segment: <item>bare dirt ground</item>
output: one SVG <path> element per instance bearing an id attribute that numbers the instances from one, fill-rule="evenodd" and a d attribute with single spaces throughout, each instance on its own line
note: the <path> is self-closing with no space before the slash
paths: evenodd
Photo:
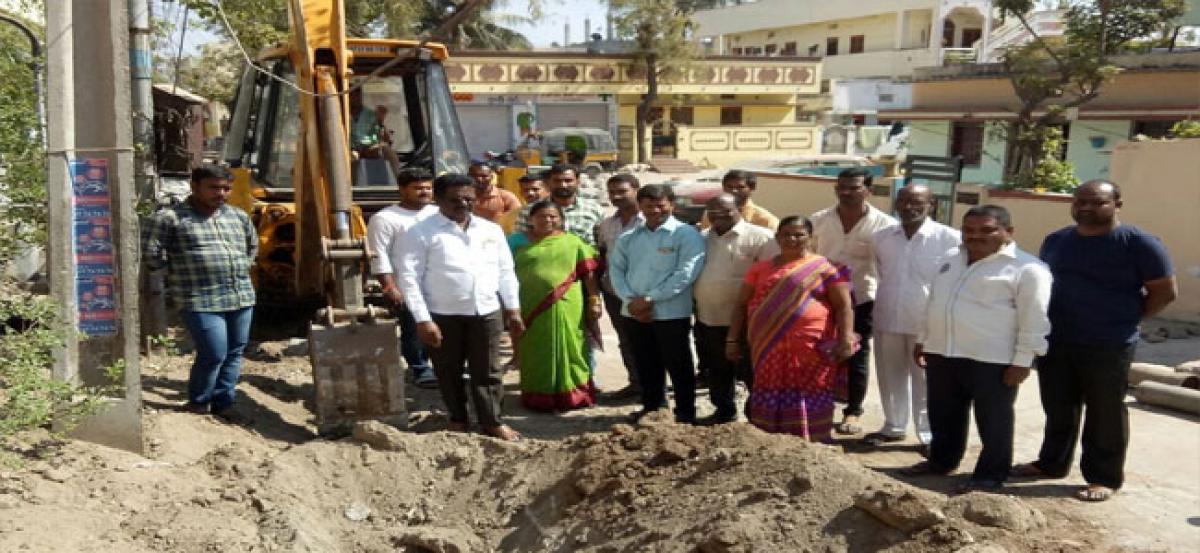
<path id="1" fill-rule="evenodd" d="M 27 466 L 0 474 L 0 551 L 706 551 L 1196 551 L 1200 543 L 1200 429 L 1197 419 L 1133 404 L 1128 485 L 1112 502 L 1083 505 L 1069 496 L 1082 481 L 1076 472 L 1064 481 L 1017 483 L 1004 495 L 946 496 L 960 477 L 902 477 L 894 469 L 919 461 L 914 443 L 867 451 L 849 439 L 831 447 L 763 433 L 743 423 L 707 428 L 676 426 L 655 415 L 636 428 L 624 423 L 633 404 L 611 404 L 560 415 L 532 413 L 518 407 L 515 372 L 508 377 L 509 422 L 528 438 L 512 445 L 481 436 L 440 432 L 444 419 L 436 392 L 408 387 L 412 426 L 406 433 L 380 426 L 363 427 L 357 436 L 333 440 L 317 437 L 312 415 L 310 370 L 306 356 L 258 354 L 246 361 L 239 409 L 253 421 L 246 427 L 230 426 L 205 417 L 178 412 L 191 355 L 159 355 L 144 359 L 146 454 L 139 455 L 79 442 L 50 446 L 27 435 Z M 1016 447 L 1018 461 L 1032 457 L 1040 443 L 1041 415 L 1033 380 L 1020 393 Z M 1194 339 L 1146 345 L 1138 356 L 1153 361 L 1200 357 L 1200 342 Z M 599 384 L 612 390 L 625 384 L 614 346 L 600 356 Z M 871 391 L 866 428 L 879 424 L 876 391 Z M 963 468 L 969 471 L 978 443 L 976 439 Z M 711 408 L 702 394 L 701 415 Z M 264 349 L 279 353 L 282 343 Z"/>

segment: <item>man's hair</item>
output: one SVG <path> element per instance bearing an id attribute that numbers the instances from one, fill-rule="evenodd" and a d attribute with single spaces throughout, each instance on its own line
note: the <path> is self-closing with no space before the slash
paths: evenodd
<path id="1" fill-rule="evenodd" d="M 729 171 L 723 176 L 722 181 L 723 185 L 734 180 L 743 180 L 747 186 L 755 190 L 757 186 L 757 179 L 755 173 L 743 170 L 735 169 Z"/>
<path id="2" fill-rule="evenodd" d="M 396 175 L 397 185 L 402 188 L 414 183 L 434 180 L 431 172 L 425 168 L 415 167 L 410 167 L 402 170 Z"/>
<path id="3" fill-rule="evenodd" d="M 544 200 L 540 200 L 530 205 L 528 214 L 531 218 L 541 211 L 548 208 L 552 208 L 558 211 L 560 218 L 565 217 L 565 214 L 561 206 L 551 200 L 548 199 Z"/>
<path id="4" fill-rule="evenodd" d="M 455 173 L 447 173 L 435 178 L 433 185 L 435 198 L 444 198 L 450 189 L 461 187 L 474 187 L 474 180 L 466 175 Z"/>
<path id="5" fill-rule="evenodd" d="M 636 198 L 639 202 L 644 199 L 659 200 L 666 199 L 673 203 L 675 199 L 675 195 L 671 186 L 660 184 L 652 184 L 639 188 Z"/>
<path id="6" fill-rule="evenodd" d="M 789 215 L 780 220 L 778 227 L 780 229 L 786 226 L 795 225 L 801 225 L 811 234 L 813 231 L 813 225 L 810 219 L 801 215 Z"/>
<path id="7" fill-rule="evenodd" d="M 1121 189 L 1117 184 L 1111 181 L 1100 179 L 1095 179 L 1083 183 L 1076 189 L 1077 191 L 1085 186 L 1098 187 L 1106 186 L 1111 188 L 1113 199 L 1115 201 L 1121 199 Z"/>
<path id="8" fill-rule="evenodd" d="M 493 170 L 492 165 L 485 161 L 476 160 L 471 162 L 469 166 L 468 171 L 479 168 L 484 168 L 489 170 Z"/>
<path id="9" fill-rule="evenodd" d="M 859 167 L 853 167 L 842 170 L 838 175 L 838 179 L 849 178 L 862 178 L 865 186 L 870 187 L 872 184 L 873 178 L 873 174 L 865 168 Z"/>
<path id="10" fill-rule="evenodd" d="M 521 184 L 538 181 L 544 181 L 545 177 L 543 172 L 538 172 L 534 173 L 527 173 L 523 175 L 518 178 L 518 183 Z"/>
<path id="11" fill-rule="evenodd" d="M 206 163 L 198 166 L 191 171 L 191 183 L 198 183 L 206 179 L 214 179 L 232 180 L 231 174 L 227 168 L 221 165 Z"/>
<path id="12" fill-rule="evenodd" d="M 621 183 L 629 185 L 632 189 L 639 189 L 641 186 L 640 182 L 634 175 L 626 173 L 620 173 L 612 176 L 606 181 L 606 185 L 614 183 Z"/>
<path id="13" fill-rule="evenodd" d="M 968 217 L 987 217 L 994 218 L 1000 226 L 1006 229 L 1012 228 L 1011 216 L 1009 211 L 1004 207 L 992 204 L 986 204 L 984 205 L 974 206 L 967 210 L 963 217 L 964 221 Z"/>
<path id="14" fill-rule="evenodd" d="M 549 168 L 546 172 L 545 175 L 547 179 L 555 175 L 562 174 L 569 171 L 573 173 L 578 177 L 580 173 L 579 168 L 572 164 L 562 163 L 556 163 Z"/>

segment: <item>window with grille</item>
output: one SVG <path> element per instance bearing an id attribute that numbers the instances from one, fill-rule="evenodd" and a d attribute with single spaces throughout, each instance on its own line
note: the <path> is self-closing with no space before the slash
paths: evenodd
<path id="1" fill-rule="evenodd" d="M 850 37 L 850 46 L 849 53 L 853 54 L 858 53 L 864 52 L 865 42 L 865 35 L 855 35 Z"/>
<path id="2" fill-rule="evenodd" d="M 951 135 L 950 156 L 962 156 L 964 166 L 978 167 L 982 160 L 984 141 L 984 123 L 953 123 Z"/>

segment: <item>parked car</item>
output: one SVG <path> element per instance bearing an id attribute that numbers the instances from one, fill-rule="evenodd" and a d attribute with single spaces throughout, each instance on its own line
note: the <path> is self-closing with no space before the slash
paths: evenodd
<path id="1" fill-rule="evenodd" d="M 865 167 L 877 175 L 883 175 L 883 167 L 875 164 L 865 157 L 846 155 L 817 155 L 787 158 L 758 160 L 739 163 L 735 168 L 757 172 L 816 175 L 834 177 L 844 169 L 855 167 Z M 678 219 L 694 224 L 698 223 L 702 216 L 707 202 L 722 192 L 721 180 L 726 171 L 720 171 L 694 179 L 680 182 L 673 187 L 676 196 L 674 213 Z"/>

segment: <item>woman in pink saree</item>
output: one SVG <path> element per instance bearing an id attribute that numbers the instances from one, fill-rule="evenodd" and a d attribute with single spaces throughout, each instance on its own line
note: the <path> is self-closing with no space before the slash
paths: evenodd
<path id="1" fill-rule="evenodd" d="M 782 252 L 774 259 L 756 263 L 747 273 L 733 317 L 726 348 L 727 357 L 736 360 L 742 355 L 741 336 L 748 342 L 754 373 L 748 411 L 751 423 L 767 432 L 795 434 L 814 442 L 830 441 L 834 412 L 837 366 L 851 356 L 856 348 L 849 275 L 847 270 L 810 251 L 811 223 L 803 217 L 791 216 L 781 221 L 775 238 Z"/>

